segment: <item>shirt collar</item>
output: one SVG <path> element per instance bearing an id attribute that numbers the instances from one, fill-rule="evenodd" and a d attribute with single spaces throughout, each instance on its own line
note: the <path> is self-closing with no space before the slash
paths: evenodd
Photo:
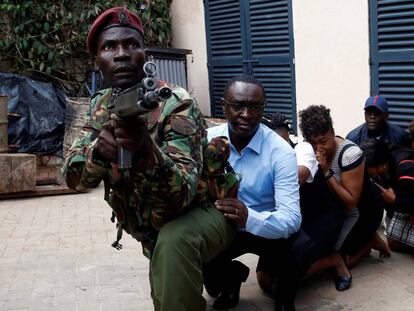
<path id="1" fill-rule="evenodd" d="M 263 131 L 262 124 L 259 124 L 259 126 L 256 132 L 250 141 L 246 148 L 249 148 L 258 154 L 260 154 L 261 149 L 263 140 Z"/>
<path id="2" fill-rule="evenodd" d="M 242 151 L 246 149 L 250 149 L 255 152 L 255 153 L 260 154 L 261 149 L 263 140 L 263 134 L 264 136 L 263 130 L 263 126 L 264 125 L 260 124 L 256 132 L 248 144 Z M 226 127 L 225 134 L 231 143 L 231 142 L 228 123 L 227 122 Z M 235 147 L 231 144 L 233 147 L 234 148 Z"/>

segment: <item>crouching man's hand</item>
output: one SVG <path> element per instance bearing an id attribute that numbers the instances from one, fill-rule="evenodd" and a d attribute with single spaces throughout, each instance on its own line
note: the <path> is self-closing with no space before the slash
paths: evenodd
<path id="1" fill-rule="evenodd" d="M 224 216 L 233 221 L 234 221 L 239 228 L 245 228 L 248 216 L 248 212 L 247 208 L 243 202 L 235 198 L 226 198 L 224 199 L 218 200 L 214 203 L 216 208 L 224 213 Z"/>

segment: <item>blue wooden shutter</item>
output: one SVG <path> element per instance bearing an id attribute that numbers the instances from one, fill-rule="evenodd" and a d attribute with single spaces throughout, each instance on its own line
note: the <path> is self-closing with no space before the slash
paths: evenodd
<path id="1" fill-rule="evenodd" d="M 208 49 L 209 83 L 210 87 L 211 112 L 213 116 L 223 116 L 223 112 L 219 104 L 219 100 L 222 96 L 226 82 L 231 78 L 242 73 L 243 69 L 242 61 L 243 57 L 242 32 L 242 21 L 240 5 L 239 1 L 229 0 L 211 0 L 205 2 L 206 26 Z"/>
<path id="2" fill-rule="evenodd" d="M 267 103 L 266 112 L 278 112 L 282 113 L 291 120 L 293 129 L 296 130 L 296 107 L 294 81 L 293 45 L 291 1 L 285 0 L 251 0 L 249 9 L 250 11 L 248 24 L 250 27 L 247 31 L 251 39 L 251 43 L 248 48 L 248 53 L 252 62 L 253 75 L 263 83 L 267 97 Z"/>
<path id="3" fill-rule="evenodd" d="M 265 112 L 282 112 L 293 122 L 292 126 L 296 131 L 296 107 L 294 81 L 293 46 L 291 0 L 243 0 L 239 1 L 225 0 L 206 0 L 205 5 L 210 87 L 212 114 L 216 116 L 222 116 L 221 110 L 218 106 L 218 99 L 222 96 L 225 84 L 229 79 L 238 74 L 245 73 L 252 74 L 263 83 L 267 95 L 268 103 Z"/>
<path id="4" fill-rule="evenodd" d="M 390 122 L 406 128 L 410 121 L 414 119 L 414 1 L 400 0 L 370 0 L 370 25 L 371 47 L 371 92 L 373 95 L 378 94 L 385 96 L 390 104 Z"/>

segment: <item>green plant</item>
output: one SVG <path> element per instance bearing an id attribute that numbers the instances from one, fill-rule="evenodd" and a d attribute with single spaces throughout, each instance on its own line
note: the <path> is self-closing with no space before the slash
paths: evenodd
<path id="1" fill-rule="evenodd" d="M 145 28 L 145 44 L 150 45 L 169 47 L 172 38 L 171 19 L 169 13 L 169 0 L 105 1 L 99 1 L 64 0 L 54 1 L 25 0 L 21 1 L 5 0 L 0 3 L 0 60 L 9 61 L 11 72 L 28 74 L 37 78 L 47 79 L 59 84 L 71 95 L 76 95 L 82 87 L 86 69 L 92 67 L 92 60 L 85 50 L 85 38 L 89 27 L 93 20 L 102 12 L 108 8 L 115 6 L 125 6 L 140 15 Z M 73 69 L 73 63 L 77 68 Z"/>

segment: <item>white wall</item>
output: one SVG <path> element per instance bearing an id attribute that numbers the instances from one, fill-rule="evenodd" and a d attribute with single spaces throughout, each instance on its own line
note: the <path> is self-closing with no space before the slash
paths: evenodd
<path id="1" fill-rule="evenodd" d="M 293 24 L 294 32 L 296 80 L 296 96 L 298 112 L 312 104 L 323 104 L 330 108 L 335 128 L 337 134 L 344 136 L 352 129 L 364 121 L 363 112 L 363 105 L 370 92 L 369 39 L 368 0 L 293 0 Z M 173 0 L 171 4 L 171 12 L 173 20 L 173 47 L 191 49 L 194 53 L 188 57 L 188 76 L 189 90 L 195 96 L 205 115 L 210 115 L 210 104 L 208 84 L 207 56 L 203 0 Z"/>
<path id="2" fill-rule="evenodd" d="M 173 0 L 171 4 L 171 12 L 173 24 L 173 32 L 174 36 L 173 43 L 173 48 L 182 48 L 192 50 L 192 55 L 189 55 L 187 60 L 188 80 L 188 90 L 195 97 L 206 117 L 210 115 L 210 106 L 209 87 L 207 63 L 207 55 L 204 10 L 203 0 Z"/>
<path id="3" fill-rule="evenodd" d="M 313 104 L 322 104 L 330 108 L 335 128 L 337 134 L 344 136 L 352 129 L 364 121 L 363 110 L 363 105 L 370 92 L 369 41 L 368 0 L 293 0 L 293 20 L 295 52 L 297 112 Z"/>

